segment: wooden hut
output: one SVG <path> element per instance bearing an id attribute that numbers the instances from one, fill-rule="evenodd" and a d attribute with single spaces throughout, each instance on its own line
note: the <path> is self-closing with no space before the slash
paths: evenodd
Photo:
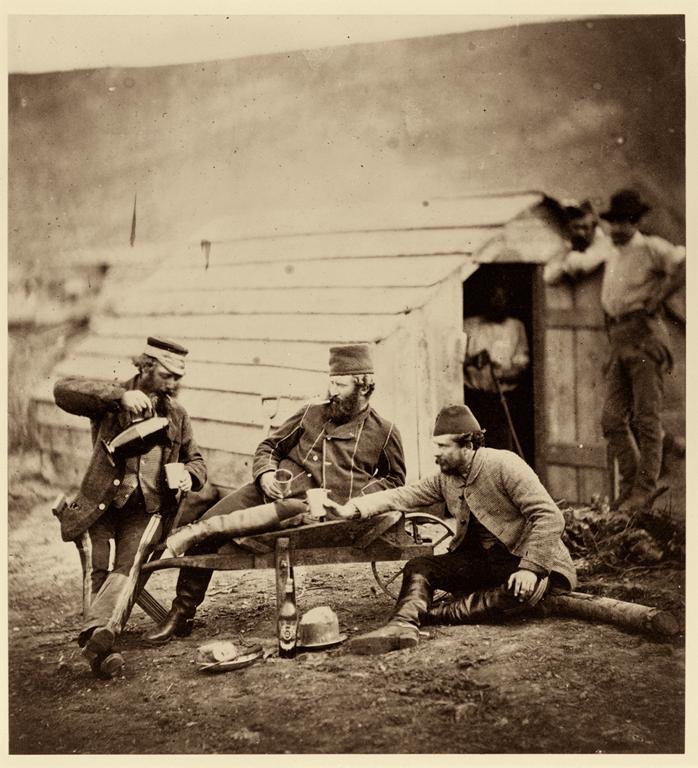
<path id="1" fill-rule="evenodd" d="M 430 439 L 434 416 L 443 404 L 463 401 L 462 362 L 465 346 L 461 319 L 477 307 L 493 273 L 506 274 L 515 288 L 513 312 L 525 321 L 532 347 L 532 367 L 517 410 L 528 458 L 556 497 L 586 502 L 594 492 L 609 492 L 605 444 L 599 430 L 601 367 L 606 351 L 596 278 L 575 287 L 543 288 L 542 265 L 564 246 L 555 221 L 556 205 L 541 192 L 426 201 L 376 217 L 366 226 L 344 231 L 299 232 L 229 239 L 214 236 L 170 252 L 154 270 L 129 283 L 122 277 L 108 289 L 86 335 L 35 392 L 37 434 L 46 466 L 77 483 L 90 450 L 88 422 L 61 412 L 53 403 L 51 388 L 57 376 L 69 374 L 124 378 L 134 375 L 130 357 L 140 352 L 146 335 L 162 333 L 189 346 L 188 367 L 180 398 L 192 417 L 196 436 L 206 456 L 212 481 L 227 490 L 249 480 L 252 454 L 270 422 L 277 423 L 308 399 L 326 395 L 328 347 L 340 343 L 366 342 L 374 345 L 377 387 L 372 401 L 381 414 L 395 421 L 403 436 L 410 480 L 435 471 Z"/>

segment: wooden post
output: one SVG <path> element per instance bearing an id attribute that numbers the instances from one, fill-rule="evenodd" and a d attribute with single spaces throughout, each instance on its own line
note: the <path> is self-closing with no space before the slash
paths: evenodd
<path id="1" fill-rule="evenodd" d="M 292 553 L 290 539 L 286 537 L 280 537 L 276 540 L 275 549 L 276 598 L 277 600 L 277 618 L 278 612 L 284 599 L 285 588 L 287 579 L 292 575 L 292 564 L 291 559 Z"/>
<path id="2" fill-rule="evenodd" d="M 541 604 L 542 608 L 546 614 L 566 616 L 600 622 L 605 622 L 626 628 L 664 636 L 672 636 L 679 633 L 680 627 L 675 617 L 669 612 L 654 608 L 614 599 L 577 592 L 571 592 L 564 594 L 551 594 L 545 597 Z"/>

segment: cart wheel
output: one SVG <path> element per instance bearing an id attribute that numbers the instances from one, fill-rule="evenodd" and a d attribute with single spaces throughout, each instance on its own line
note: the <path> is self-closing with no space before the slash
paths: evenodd
<path id="1" fill-rule="evenodd" d="M 445 553 L 454 534 L 455 521 L 445 520 L 432 514 L 415 512 L 407 512 L 405 516 L 405 529 L 417 544 L 431 544 L 435 555 Z M 382 561 L 371 563 L 371 568 L 375 579 L 382 591 L 392 598 L 397 599 L 401 584 L 405 561 Z M 435 603 L 440 601 L 447 593 L 442 590 L 436 590 L 433 599 Z"/>

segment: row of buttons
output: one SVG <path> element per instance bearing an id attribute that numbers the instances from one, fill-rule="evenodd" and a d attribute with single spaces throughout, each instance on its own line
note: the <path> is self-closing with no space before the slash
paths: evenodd
<path id="1" fill-rule="evenodd" d="M 113 480 L 113 485 L 118 487 L 121 483 L 121 482 L 122 481 L 117 478 Z M 98 509 L 102 510 L 106 510 L 106 506 L 103 502 L 98 505 Z"/>

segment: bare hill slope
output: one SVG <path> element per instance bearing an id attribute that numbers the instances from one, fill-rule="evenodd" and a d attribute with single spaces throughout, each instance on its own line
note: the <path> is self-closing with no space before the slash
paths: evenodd
<path id="1" fill-rule="evenodd" d="M 58 250 L 128 243 L 134 191 L 138 191 L 138 240 L 189 237 L 211 220 L 225 218 L 233 231 L 270 227 L 280 209 L 378 202 L 496 190 L 537 188 L 559 197 L 597 194 L 603 201 L 615 187 L 637 184 L 656 206 L 651 227 L 677 241 L 684 238 L 684 29 L 682 16 L 649 16 L 556 23 L 189 65 L 144 69 L 108 69 L 10 77 L 10 263 L 55 257 Z"/>

